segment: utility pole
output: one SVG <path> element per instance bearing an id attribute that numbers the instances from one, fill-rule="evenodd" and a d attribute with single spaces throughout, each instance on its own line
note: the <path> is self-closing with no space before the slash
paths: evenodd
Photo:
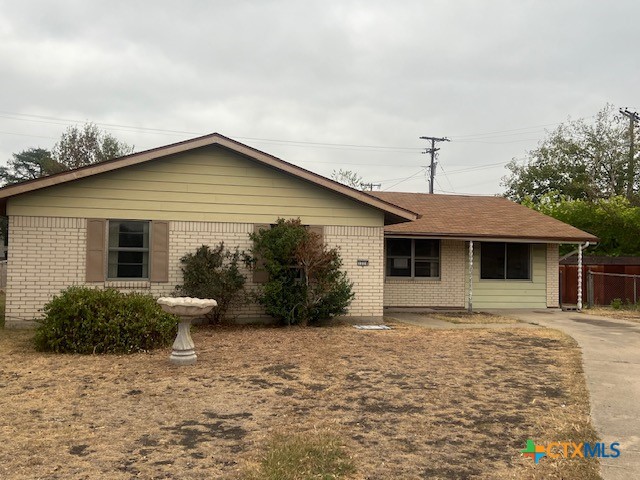
<path id="1" fill-rule="evenodd" d="M 630 200 L 633 194 L 633 190 L 635 178 L 635 161 L 634 128 L 636 122 L 640 121 L 640 117 L 637 112 L 632 112 L 625 108 L 624 110 L 620 109 L 619 111 L 621 114 L 629 119 L 629 139 L 630 143 L 629 152 L 629 156 L 627 172 L 627 192 L 626 197 Z"/>
<path id="2" fill-rule="evenodd" d="M 435 147 L 436 142 L 446 142 L 451 141 L 445 137 L 437 137 L 421 136 L 420 139 L 428 140 L 431 141 L 431 148 L 427 148 L 423 153 L 424 154 L 430 153 L 431 159 L 429 169 L 430 174 L 429 191 L 430 194 L 433 194 L 435 177 L 436 164 L 435 160 L 436 156 L 436 152 L 441 149 Z"/>
<path id="3" fill-rule="evenodd" d="M 363 191 L 373 191 L 374 187 L 377 189 L 380 189 L 381 187 L 381 183 L 361 183 L 361 188 L 362 186 Z"/>

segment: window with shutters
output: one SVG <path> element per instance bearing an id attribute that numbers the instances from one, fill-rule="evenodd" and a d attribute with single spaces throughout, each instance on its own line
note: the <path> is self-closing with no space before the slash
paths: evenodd
<path id="1" fill-rule="evenodd" d="M 108 225 L 108 279 L 149 279 L 150 231 L 150 221 L 131 221 L 109 220 Z"/>

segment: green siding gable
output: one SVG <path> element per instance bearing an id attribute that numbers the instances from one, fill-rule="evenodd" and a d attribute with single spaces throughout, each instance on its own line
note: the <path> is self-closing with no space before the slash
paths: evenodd
<path id="1" fill-rule="evenodd" d="M 10 198 L 7 207 L 8 215 L 90 218 L 112 218 L 257 223 L 271 223 L 278 217 L 297 218 L 308 224 L 373 226 L 383 226 L 383 212 L 364 205 L 301 179 L 266 166 L 220 146 L 210 146 L 128 167 L 72 182 L 51 187 Z"/>

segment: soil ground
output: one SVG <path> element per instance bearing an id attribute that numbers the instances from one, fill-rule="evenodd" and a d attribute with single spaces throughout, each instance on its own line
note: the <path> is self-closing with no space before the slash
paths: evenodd
<path id="1" fill-rule="evenodd" d="M 425 313 L 425 315 L 441 320 L 456 324 L 506 324 L 519 323 L 520 321 L 511 317 L 481 312 L 440 312 L 436 313 Z"/>
<path id="2" fill-rule="evenodd" d="M 640 310 L 634 309 L 615 309 L 603 307 L 595 307 L 593 308 L 585 309 L 581 312 L 586 314 L 591 315 L 627 320 L 636 322 L 640 322 Z"/>
<path id="3" fill-rule="evenodd" d="M 528 438 L 540 443 L 555 441 L 595 441 L 578 347 L 572 339 L 552 329 L 456 330 L 431 330 L 398 323 L 389 331 L 361 331 L 345 325 L 320 328 L 199 328 L 193 335 L 199 357 L 195 366 L 177 367 L 168 364 L 169 349 L 126 356 L 84 356 L 35 353 L 30 345 L 31 332 L 0 330 L 0 462 L 0 479 L 184 479 L 245 478 L 255 471 L 271 439 L 278 434 L 328 432 L 340 438 L 356 469 L 353 479 L 599 478 L 596 462 L 545 458 L 537 465 L 520 454 Z"/>

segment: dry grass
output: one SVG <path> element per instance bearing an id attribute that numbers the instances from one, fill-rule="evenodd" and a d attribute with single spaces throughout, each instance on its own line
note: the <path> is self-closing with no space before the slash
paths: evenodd
<path id="1" fill-rule="evenodd" d="M 474 313 L 464 312 L 442 312 L 438 313 L 430 313 L 425 315 L 441 320 L 456 324 L 508 324 L 519 323 L 521 322 L 517 319 L 509 317 L 487 313 L 473 312 Z"/>
<path id="2" fill-rule="evenodd" d="M 596 307 L 592 308 L 586 309 L 581 312 L 590 315 L 612 318 L 617 319 L 622 319 L 636 322 L 640 322 L 640 310 L 624 309 L 615 309 L 603 307 Z"/>
<path id="3" fill-rule="evenodd" d="M 330 432 L 356 471 L 346 478 L 362 479 L 467 478 L 598 478 L 594 461 L 543 459 L 539 466 L 519 455 L 528 437 L 540 442 L 559 440 L 592 441 L 596 439 L 588 418 L 589 409 L 578 348 L 570 338 L 549 329 L 465 330 L 428 330 L 400 324 L 390 331 L 361 331 L 345 326 L 325 328 L 235 328 L 200 330 L 193 334 L 200 358 L 194 367 L 174 367 L 168 364 L 168 350 L 125 356 L 90 356 L 43 354 L 29 349 L 29 332 L 0 331 L 0 436 L 0 479 L 166 479 L 259 478 L 264 460 L 272 454 L 274 438 L 296 434 L 308 439 Z"/>

